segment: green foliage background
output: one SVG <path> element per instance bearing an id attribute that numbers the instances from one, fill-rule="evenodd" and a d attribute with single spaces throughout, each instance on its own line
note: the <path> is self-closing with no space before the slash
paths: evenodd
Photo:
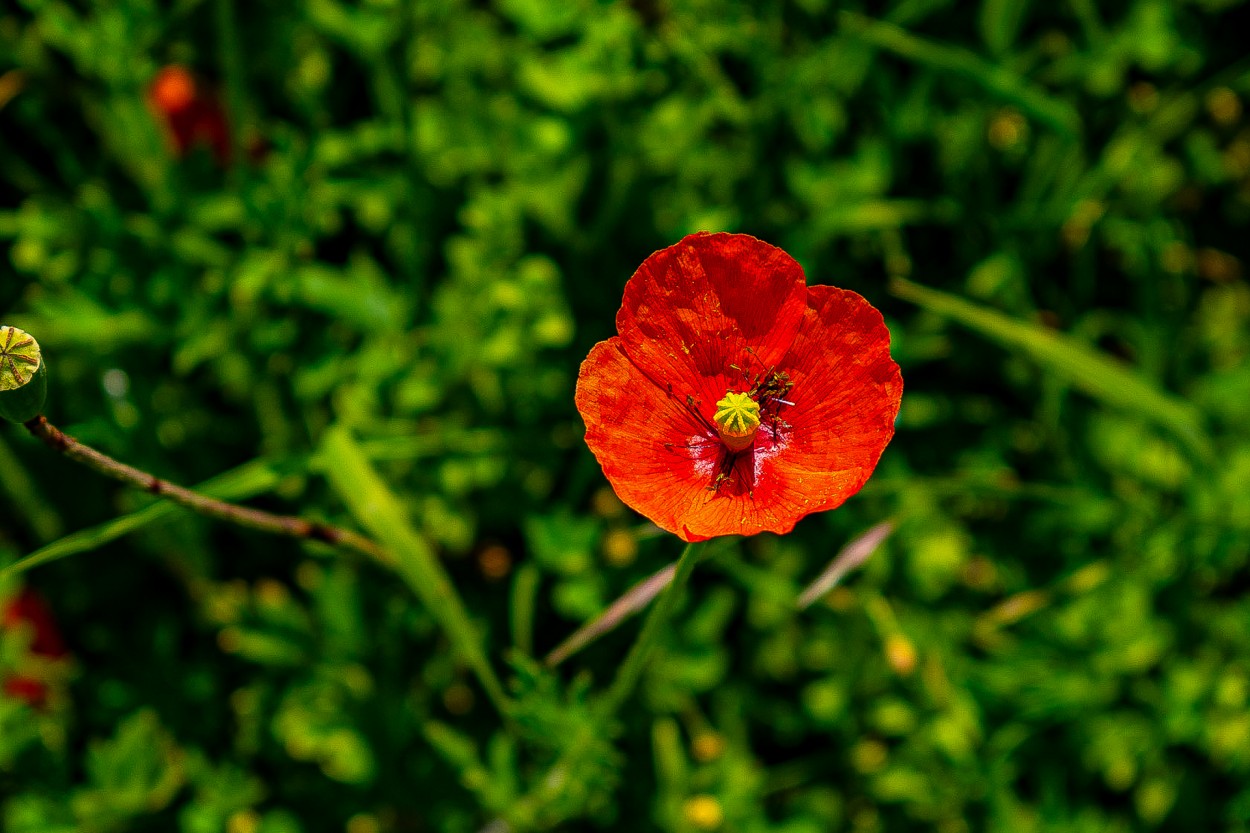
<path id="1" fill-rule="evenodd" d="M 1249 9 L 1237 0 L 787 2 L 466 0 L 256 3 L 227 0 L 17 0 L 0 10 L 0 319 L 37 334 L 51 366 L 50 419 L 81 439 L 147 470 L 264 507 L 357 526 L 393 498 L 410 515 L 414 537 L 446 563 L 519 707 L 504 724 L 425 607 L 395 572 L 330 551 L 214 525 L 87 475 L 11 426 L 0 432 L 0 561 L 52 545 L 61 559 L 5 583 L 0 595 L 31 584 L 49 600 L 74 659 L 44 710 L 0 694 L 0 826 L 8 833 L 155 831 L 254 833 L 513 830 L 820 831 L 1250 831 L 1250 292 L 1242 261 L 1250 212 Z M 609 680 L 638 628 L 631 622 L 549 674 L 534 660 L 679 549 L 616 502 L 582 440 L 571 389 L 589 345 L 610 335 L 623 283 L 648 253 L 698 229 L 746 231 L 788 249 L 816 282 L 854 288 L 885 312 L 907 386 L 897 435 L 869 486 L 841 510 L 805 520 L 793 535 L 730 542 L 704 565 L 616 734 L 590 731 L 585 699 Z M 203 149 L 176 160 L 144 98 L 154 73 L 181 62 L 219 91 L 243 143 L 267 148 L 224 169 Z M 792 600 L 846 541 L 886 517 L 898 529 L 866 569 L 802 614 Z M 0 668 L 23 667 L 29 632 L 5 631 Z"/>

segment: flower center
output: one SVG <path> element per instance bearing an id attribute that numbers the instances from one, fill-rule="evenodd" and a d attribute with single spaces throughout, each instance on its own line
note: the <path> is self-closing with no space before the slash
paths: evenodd
<path id="1" fill-rule="evenodd" d="M 743 450 L 752 444 L 760 424 L 760 405 L 747 394 L 729 391 L 717 404 L 717 409 L 713 418 L 722 441 L 729 450 L 735 452 Z"/>

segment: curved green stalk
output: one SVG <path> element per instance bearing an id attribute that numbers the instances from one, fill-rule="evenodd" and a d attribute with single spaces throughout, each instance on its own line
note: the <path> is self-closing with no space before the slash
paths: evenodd
<path id="1" fill-rule="evenodd" d="M 606 718 L 614 715 L 634 691 L 662 630 L 670 619 L 678 599 L 688 582 L 698 558 L 699 543 L 688 543 L 677 561 L 672 580 L 647 615 L 641 631 L 620 668 L 612 685 L 602 701 L 602 715 Z"/>

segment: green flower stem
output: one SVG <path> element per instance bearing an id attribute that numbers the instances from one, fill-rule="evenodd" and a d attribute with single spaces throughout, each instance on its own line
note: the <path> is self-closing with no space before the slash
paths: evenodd
<path id="1" fill-rule="evenodd" d="M 704 550 L 698 543 L 688 543 L 676 563 L 662 569 L 643 584 L 654 584 L 671 570 L 672 578 L 649 611 L 638 637 L 631 648 L 612 685 L 599 704 L 593 725 L 584 727 L 577 738 L 567 746 L 557 762 L 551 766 L 531 791 L 514 802 L 505 814 L 508 820 L 497 819 L 493 826 L 505 831 L 524 831 L 532 828 L 535 820 L 543 810 L 562 795 L 569 780 L 576 777 L 577 762 L 590 750 L 599 735 L 632 694 L 638 683 L 663 629 L 670 619 L 675 606 Z M 564 649 L 570 654 L 582 645 Z"/>
<path id="2" fill-rule="evenodd" d="M 43 499 L 34 481 L 22 463 L 4 441 L 0 440 L 0 491 L 8 496 L 14 506 L 27 506 L 21 514 L 32 532 L 41 543 L 61 537 L 63 522 L 50 503 Z M 0 583 L 2 583 L 8 568 L 0 566 Z"/>
<path id="3" fill-rule="evenodd" d="M 221 68 L 225 83 L 225 94 L 227 110 L 227 128 L 232 161 L 242 160 L 243 144 L 241 140 L 241 124 L 245 114 L 245 98 L 242 60 L 233 0 L 218 0 L 215 6 L 217 32 L 219 43 Z"/>
<path id="4" fill-rule="evenodd" d="M 698 543 L 688 543 L 677 561 L 671 582 L 659 597 L 645 619 L 641 632 L 627 655 L 602 703 L 602 717 L 609 718 L 615 714 L 634 691 L 663 629 L 670 619 L 677 601 L 687 584 L 696 564 L 700 547 Z"/>
<path id="5" fill-rule="evenodd" d="M 395 564 L 394 558 L 374 541 L 355 532 L 293 516 L 282 516 L 221 501 L 182 487 L 120 462 L 68 436 L 40 415 L 24 423 L 30 433 L 52 449 L 104 476 L 178 504 L 202 515 L 258 531 L 309 541 L 315 541 L 359 553 L 393 568 Z"/>
<path id="6" fill-rule="evenodd" d="M 218 0 L 215 4 L 215 23 L 218 36 L 220 69 L 224 85 L 227 135 L 230 152 L 229 176 L 249 216 L 255 219 L 259 214 L 254 194 L 252 171 L 247 159 L 244 125 L 249 113 L 243 55 L 236 15 L 235 0 Z"/>

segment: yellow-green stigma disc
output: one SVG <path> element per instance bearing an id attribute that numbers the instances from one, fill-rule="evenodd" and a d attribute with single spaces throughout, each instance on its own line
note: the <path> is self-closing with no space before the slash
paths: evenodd
<path id="1" fill-rule="evenodd" d="M 745 393 L 727 392 L 724 398 L 718 402 L 714 420 L 723 443 L 732 451 L 741 451 L 751 445 L 760 424 L 759 405 Z"/>
<path id="2" fill-rule="evenodd" d="M 43 407 L 47 389 L 47 374 L 39 346 L 33 337 L 18 328 L 0 325 L 0 419 L 20 423 L 28 421 L 39 414 Z"/>
<path id="3" fill-rule="evenodd" d="M 41 365 L 41 353 L 38 345 L 30 335 L 17 328 L 6 326 L 0 326 L 0 391 L 10 391 L 25 386 L 35 375 Z"/>

